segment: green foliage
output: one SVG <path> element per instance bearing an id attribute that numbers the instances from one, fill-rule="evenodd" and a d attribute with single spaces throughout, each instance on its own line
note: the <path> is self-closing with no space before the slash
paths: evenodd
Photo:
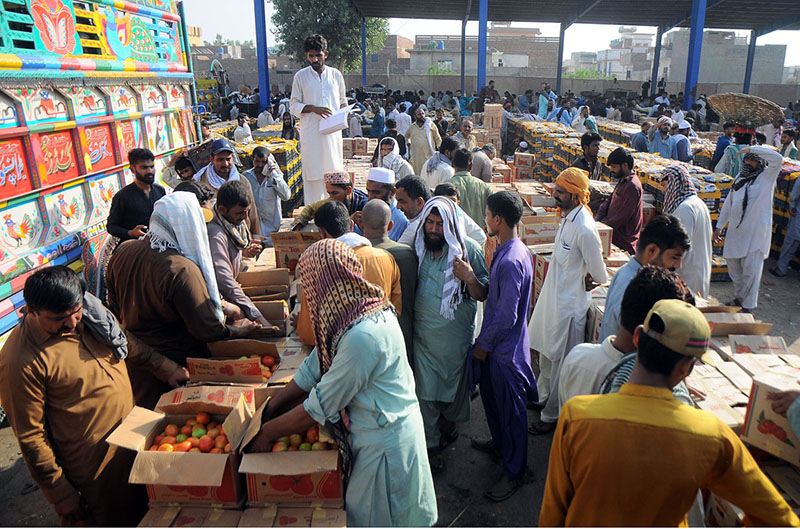
<path id="1" fill-rule="evenodd" d="M 564 78 L 577 79 L 612 79 L 613 76 L 604 74 L 594 69 L 584 68 L 585 69 L 580 69 L 573 72 L 564 72 Z"/>
<path id="2" fill-rule="evenodd" d="M 447 76 L 451 76 L 456 75 L 456 71 L 441 69 L 436 65 L 432 64 L 426 73 L 428 75 Z"/>
<path id="3" fill-rule="evenodd" d="M 231 39 L 224 39 L 221 34 L 216 34 L 214 42 L 204 41 L 204 46 L 215 46 L 236 45 L 244 47 L 255 47 L 254 42 L 251 38 L 251 40 L 242 41 Z"/>
<path id="4" fill-rule="evenodd" d="M 344 73 L 359 68 L 361 64 L 361 21 L 347 0 L 271 0 L 275 10 L 271 20 L 275 27 L 277 40 L 281 42 L 280 51 L 291 56 L 302 65 L 307 63 L 303 49 L 303 42 L 310 35 L 317 33 L 325 37 L 328 43 L 329 58 L 327 62 L 338 68 Z M 377 53 L 383 48 L 383 44 L 389 33 L 388 18 L 366 18 L 367 53 Z"/>

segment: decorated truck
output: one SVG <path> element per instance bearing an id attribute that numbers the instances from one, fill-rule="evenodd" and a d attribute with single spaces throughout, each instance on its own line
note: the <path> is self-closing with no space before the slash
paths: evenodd
<path id="1" fill-rule="evenodd" d="M 0 3 L 0 225 L 0 347 L 19 320 L 23 303 L 22 287 L 27 276 L 39 267 L 66 263 L 78 272 L 83 268 L 82 250 L 101 243 L 106 234 L 105 226 L 113 195 L 133 179 L 127 168 L 127 151 L 135 147 L 147 147 L 156 154 L 158 173 L 173 152 L 198 140 L 191 109 L 192 76 L 181 4 L 171 0 L 5 0 Z"/>

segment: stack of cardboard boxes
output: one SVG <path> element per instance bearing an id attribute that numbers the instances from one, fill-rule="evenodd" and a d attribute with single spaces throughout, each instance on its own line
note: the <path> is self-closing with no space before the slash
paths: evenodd
<path id="1" fill-rule="evenodd" d="M 486 104 L 484 108 L 484 127 L 486 130 L 486 143 L 492 143 L 500 154 L 502 151 L 501 128 L 502 128 L 502 106 L 499 104 Z"/>

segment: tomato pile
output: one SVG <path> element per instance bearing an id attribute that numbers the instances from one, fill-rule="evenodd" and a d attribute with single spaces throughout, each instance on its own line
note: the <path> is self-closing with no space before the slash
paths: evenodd
<path id="1" fill-rule="evenodd" d="M 249 358 L 260 359 L 261 365 L 262 382 L 268 381 L 277 369 L 281 359 L 268 355 L 261 356 L 256 354 L 254 354 L 249 357 L 245 356 L 240 357 L 244 360 Z"/>
<path id="2" fill-rule="evenodd" d="M 272 452 L 301 451 L 307 451 L 330 450 L 334 445 L 319 440 L 319 426 L 314 424 L 309 430 L 304 433 L 297 433 L 276 439 L 272 447 Z"/>
<path id="3" fill-rule="evenodd" d="M 231 446 L 221 424 L 212 421 L 208 413 L 202 412 L 197 414 L 195 418 L 189 418 L 181 428 L 175 424 L 168 424 L 162 433 L 155 437 L 152 444 L 147 450 L 151 451 L 172 452 L 231 453 Z"/>

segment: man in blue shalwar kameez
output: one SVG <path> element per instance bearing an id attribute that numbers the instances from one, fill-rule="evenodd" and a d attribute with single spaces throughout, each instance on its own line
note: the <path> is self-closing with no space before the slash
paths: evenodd
<path id="1" fill-rule="evenodd" d="M 516 227 L 521 218 L 523 210 L 522 200 L 517 193 L 502 191 L 489 196 L 487 201 L 486 224 L 489 234 L 499 237 L 499 244 L 492 261 L 488 294 L 481 331 L 473 351 L 472 382 L 480 382 L 481 395 L 492 439 L 486 440 L 472 439 L 473 447 L 502 457 L 504 476 L 485 493 L 488 498 L 498 502 L 507 499 L 520 487 L 527 468 L 527 401 L 538 399 L 534 375 L 531 368 L 527 322 L 533 279 L 533 267 L 530 253 L 517 235 Z"/>

